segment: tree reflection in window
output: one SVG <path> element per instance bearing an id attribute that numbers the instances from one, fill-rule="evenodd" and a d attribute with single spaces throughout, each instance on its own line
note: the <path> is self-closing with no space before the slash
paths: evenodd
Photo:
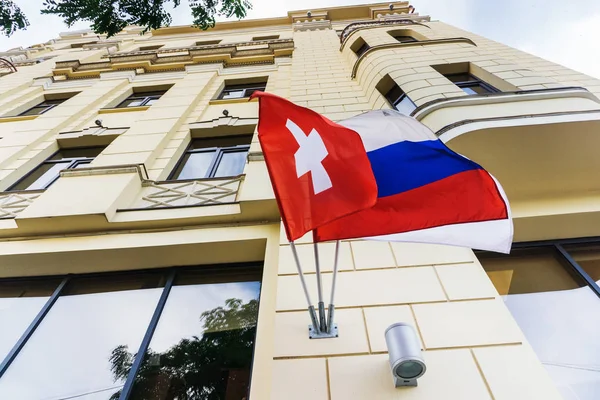
<path id="1" fill-rule="evenodd" d="M 164 352 L 155 352 L 149 349 L 135 381 L 130 399 L 141 400 L 190 400 L 194 399 L 217 400 L 247 400 L 258 311 L 258 299 L 253 299 L 246 302 L 236 298 L 230 298 L 221 306 L 204 312 L 199 316 L 203 327 L 203 333 L 201 337 L 184 338 Z M 135 355 L 130 352 L 127 346 L 118 346 L 111 352 L 110 362 L 115 382 L 125 380 L 133 364 Z M 111 396 L 110 400 L 117 400 L 120 395 L 120 390 Z"/>

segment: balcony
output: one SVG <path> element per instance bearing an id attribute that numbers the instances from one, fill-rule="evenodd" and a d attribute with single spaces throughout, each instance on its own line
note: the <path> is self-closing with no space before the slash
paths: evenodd
<path id="1" fill-rule="evenodd" d="M 515 221 L 515 241 L 538 240 L 550 238 L 600 235 L 600 181 L 597 174 L 600 169 L 600 158 L 597 150 L 600 146 L 600 100 L 583 88 L 566 87 L 562 88 L 500 93 L 435 100 L 418 107 L 413 113 L 414 117 L 430 127 L 450 148 L 480 164 L 494 175 L 502 184 L 510 201 Z"/>

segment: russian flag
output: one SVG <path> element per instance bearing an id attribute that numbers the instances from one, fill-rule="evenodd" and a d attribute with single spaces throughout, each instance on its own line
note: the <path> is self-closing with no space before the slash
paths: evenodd
<path id="1" fill-rule="evenodd" d="M 478 164 L 452 151 L 443 143 L 423 124 L 394 110 L 376 110 L 337 123 L 358 133 L 362 139 L 377 185 L 377 201 L 374 206 L 322 225 L 314 230 L 314 241 L 323 241 L 368 237 L 382 240 L 444 244 L 508 253 L 512 245 L 513 228 L 509 204 L 499 183 Z"/>

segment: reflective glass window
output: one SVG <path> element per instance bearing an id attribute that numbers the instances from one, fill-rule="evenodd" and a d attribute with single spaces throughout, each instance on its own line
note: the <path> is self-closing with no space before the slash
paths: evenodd
<path id="1" fill-rule="evenodd" d="M 61 170 L 79 168 L 83 165 L 87 166 L 105 147 L 92 147 L 90 148 L 83 148 L 61 149 L 29 173 L 9 189 L 10 191 L 33 190 L 39 190 L 46 189 L 58 179 Z"/>
<path id="2" fill-rule="evenodd" d="M 218 97 L 218 99 L 234 99 L 250 97 L 255 91 L 265 91 L 266 87 L 266 81 L 257 83 L 237 84 L 226 84 L 222 91 Z"/>
<path id="3" fill-rule="evenodd" d="M 67 100 L 68 98 L 63 99 L 45 100 L 43 102 L 19 114 L 20 116 L 33 115 L 39 115 L 44 113 L 57 106 Z"/>
<path id="4" fill-rule="evenodd" d="M 478 78 L 468 73 L 459 73 L 457 74 L 448 74 L 444 76 L 446 77 L 460 88 L 466 93 L 470 95 L 479 94 L 494 93 L 499 91 L 497 89 Z"/>
<path id="5" fill-rule="evenodd" d="M 412 111 L 417 107 L 412 101 L 401 89 L 397 84 L 394 84 L 385 95 L 386 98 L 391 105 L 398 111 L 406 115 L 410 115 Z"/>
<path id="6" fill-rule="evenodd" d="M 592 291 L 564 258 L 551 246 L 514 250 L 510 255 L 488 254 L 478 254 L 479 259 L 491 280 L 539 358 L 565 399 L 570 400 L 596 400 L 600 391 L 600 343 L 597 338 L 600 331 L 600 298 Z M 597 272 L 600 248 L 596 247 L 575 247 L 569 249 L 573 257 L 592 273 Z"/>
<path id="7" fill-rule="evenodd" d="M 45 304 L 60 283 L 62 279 L 48 278 L 25 280 L 21 279 L 15 280 L 6 280 L 0 281 L 0 364 L 10 351 Z"/>
<path id="8" fill-rule="evenodd" d="M 82 276 L 73 278 L 0 380 L 0 399 L 38 400 L 65 399 L 108 400 L 123 387 L 124 381 L 115 369 L 115 365 L 120 362 L 129 363 L 133 359 L 123 360 L 119 358 L 123 352 L 136 352 L 145 333 L 164 285 L 164 274 L 160 272 L 123 274 L 106 274 L 98 276 Z"/>
<path id="9" fill-rule="evenodd" d="M 171 179 L 183 180 L 184 179 L 199 179 L 206 178 L 235 176 L 242 173 L 245 165 L 252 135 L 242 135 L 238 136 L 230 136 L 226 137 L 194 139 L 171 175 Z"/>
<path id="10" fill-rule="evenodd" d="M 180 273 L 170 293 L 136 381 L 130 399 L 137 400 L 211 399 L 247 400 L 257 321 L 261 274 L 260 268 L 252 267 L 219 268 L 202 268 Z M 129 371 L 127 362 L 112 365 L 113 371 L 123 371 L 123 377 Z M 127 360 L 134 355 L 125 349 L 115 360 Z"/>
<path id="11" fill-rule="evenodd" d="M 118 105 L 116 108 L 122 108 L 144 106 L 150 106 L 163 96 L 166 92 L 166 90 L 160 90 L 162 91 L 142 92 L 135 92 L 130 96 Z"/>

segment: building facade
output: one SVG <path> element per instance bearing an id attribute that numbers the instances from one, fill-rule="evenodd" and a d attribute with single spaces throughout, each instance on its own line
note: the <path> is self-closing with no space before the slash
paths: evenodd
<path id="1" fill-rule="evenodd" d="M 600 261 L 600 186 L 596 142 L 600 126 L 600 81 L 419 14 L 406 1 L 289 12 L 286 17 L 219 23 L 207 32 L 186 26 L 162 28 L 140 36 L 141 28 L 131 27 L 108 39 L 87 31 L 68 32 L 46 43 L 0 54 L 0 149 L 0 399 L 23 400 L 96 399 L 310 399 L 314 400 L 377 399 L 511 400 L 596 399 L 600 390 L 599 297 Z M 430 245 L 363 241 L 342 241 L 336 299 L 339 338 L 309 340 L 306 304 L 291 251 L 285 237 L 256 132 L 258 103 L 247 99 L 254 90 L 267 90 L 338 121 L 372 109 L 395 108 L 424 123 L 454 150 L 485 166 L 502 184 L 510 201 L 515 225 L 515 247 L 510 256 L 476 253 L 469 249 Z M 408 322 L 417 329 L 427 369 L 416 388 L 394 388 L 383 331 L 394 322 Z M 312 297 L 317 298 L 312 247 L 308 235 L 296 244 Z M 319 244 L 326 297 L 331 283 L 334 243 Z"/>

